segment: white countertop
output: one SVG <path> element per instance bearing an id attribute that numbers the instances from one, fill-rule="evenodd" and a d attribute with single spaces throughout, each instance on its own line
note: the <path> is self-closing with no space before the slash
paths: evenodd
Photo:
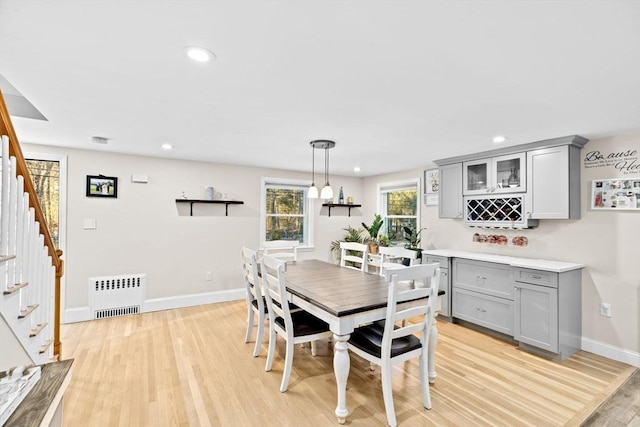
<path id="1" fill-rule="evenodd" d="M 448 249 L 442 249 L 438 250 L 426 250 L 422 251 L 423 255 L 429 255 L 447 257 L 461 258 L 505 264 L 515 267 L 519 267 L 554 272 L 558 273 L 570 271 L 583 268 L 584 265 L 576 263 L 540 259 L 516 257 L 501 255 L 482 253 L 470 252 Z"/>

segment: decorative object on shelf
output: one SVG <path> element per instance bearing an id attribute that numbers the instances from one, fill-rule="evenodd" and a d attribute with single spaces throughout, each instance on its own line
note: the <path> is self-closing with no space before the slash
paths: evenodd
<path id="1" fill-rule="evenodd" d="M 523 247 L 528 245 L 528 241 L 527 237 L 523 236 L 514 236 L 512 240 L 512 244 L 515 246 Z"/>
<path id="2" fill-rule="evenodd" d="M 343 188 L 344 187 L 340 186 L 339 193 L 338 203 L 340 204 L 344 204 L 344 197 Z"/>
<path id="3" fill-rule="evenodd" d="M 508 244 L 508 238 L 504 235 L 487 235 L 476 233 L 472 237 L 473 242 L 506 245 Z"/>
<path id="4" fill-rule="evenodd" d="M 309 142 L 313 150 L 318 149 L 324 149 L 325 155 L 325 183 L 320 193 L 320 198 L 328 200 L 333 198 L 333 191 L 330 185 L 329 180 L 329 155 L 328 150 L 335 147 L 335 142 L 328 140 L 316 140 Z M 312 185 L 309 189 L 308 198 L 315 198 L 313 193 L 317 192 L 317 186 L 315 191 L 311 189 L 315 187 L 314 181 L 314 170 L 315 164 L 312 167 Z M 315 163 L 314 154 L 312 156 L 312 162 Z"/>
<path id="5" fill-rule="evenodd" d="M 640 176 L 633 178 L 624 178 L 604 179 L 594 180 L 592 183 L 591 206 L 591 210 L 640 210 Z"/>
<path id="6" fill-rule="evenodd" d="M 508 186 L 513 188 L 514 187 L 518 187 L 520 184 L 520 180 L 517 173 L 516 168 L 512 167 L 511 169 L 510 167 L 510 174 L 508 178 Z"/>
<path id="7" fill-rule="evenodd" d="M 368 236 L 366 235 L 368 246 L 369 244 L 369 252 L 372 254 L 377 254 L 379 245 L 378 238 L 380 229 L 383 224 L 383 220 L 380 214 L 375 214 L 372 224 L 368 227 L 363 221 L 362 225 L 368 234 Z"/>
<path id="8" fill-rule="evenodd" d="M 438 205 L 439 177 L 439 169 L 429 169 L 424 171 L 424 204 L 428 206 L 433 206 Z"/>
<path id="9" fill-rule="evenodd" d="M 117 187 L 118 177 L 109 177 L 102 175 L 86 175 L 86 197 L 94 197 L 117 198 Z"/>
<path id="10" fill-rule="evenodd" d="M 214 187 L 210 186 L 209 187 L 205 187 L 205 195 L 204 199 L 207 200 L 214 200 L 215 191 Z"/>
<path id="11" fill-rule="evenodd" d="M 348 198 L 347 196 L 347 204 L 349 205 L 353 205 L 353 197 L 349 196 Z"/>

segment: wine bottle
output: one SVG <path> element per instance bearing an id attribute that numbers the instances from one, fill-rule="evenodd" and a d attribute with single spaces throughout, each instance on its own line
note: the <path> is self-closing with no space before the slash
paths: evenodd
<path id="1" fill-rule="evenodd" d="M 344 204 L 344 197 L 342 185 L 339 190 L 339 201 L 338 199 L 339 204 Z"/>

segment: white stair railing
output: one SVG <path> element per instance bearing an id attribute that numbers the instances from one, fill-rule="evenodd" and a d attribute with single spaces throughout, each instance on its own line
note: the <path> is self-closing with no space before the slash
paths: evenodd
<path id="1" fill-rule="evenodd" d="M 29 194 L 25 192 L 24 178 L 16 173 L 16 158 L 9 155 L 9 140 L 7 136 L 2 136 L 1 171 L 2 175 L 0 191 L 0 285 L 0 314 L 13 333 L 29 358 L 36 364 L 46 363 L 53 358 L 54 296 L 56 273 L 44 236 L 40 232 L 40 224 L 35 219 L 35 212 L 29 201 Z"/>

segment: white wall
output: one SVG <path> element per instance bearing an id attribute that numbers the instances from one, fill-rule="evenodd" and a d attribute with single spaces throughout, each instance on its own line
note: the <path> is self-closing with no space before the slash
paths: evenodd
<path id="1" fill-rule="evenodd" d="M 58 153 L 68 155 L 68 183 L 67 246 L 63 257 L 65 261 L 64 292 L 65 322 L 87 320 L 93 316 L 88 309 L 88 277 L 146 272 L 148 287 L 144 311 L 245 297 L 241 276 L 240 247 L 259 248 L 260 193 L 261 176 L 308 180 L 310 174 L 228 165 L 134 156 L 24 144 L 24 150 L 34 153 Z M 340 237 L 348 223 L 361 223 L 358 209 L 352 210 L 352 217 L 348 219 L 346 209 L 332 209 L 330 219 L 318 199 L 315 203 L 315 250 L 301 252 L 299 257 L 331 260 L 330 242 Z M 214 186 L 218 192 L 226 193 L 232 198 L 244 201 L 244 205 L 229 205 L 229 216 L 225 218 L 223 205 L 194 205 L 194 216 L 190 218 L 188 204 L 177 205 L 175 201 L 184 190 L 188 198 L 204 198 L 204 186 Z M 118 198 L 110 199 L 85 196 L 86 175 L 118 176 Z M 336 191 L 342 184 L 346 196 L 353 196 L 357 204 L 361 197 L 361 179 L 331 176 L 331 181 Z M 148 174 L 148 184 L 131 183 L 131 174 Z M 83 219 L 96 218 L 97 230 L 83 230 Z M 213 271 L 213 281 L 205 281 L 205 271 Z"/>
<path id="2" fill-rule="evenodd" d="M 640 151 L 640 134 L 631 134 L 589 141 L 582 151 L 581 174 L 581 220 L 541 220 L 537 228 L 517 231 L 501 230 L 510 239 L 516 235 L 525 235 L 529 240 L 528 247 L 501 246 L 472 242 L 472 236 L 477 230 L 464 225 L 462 220 L 439 219 L 437 206 L 422 206 L 421 225 L 429 228 L 422 233 L 422 248 L 452 249 L 576 262 L 586 265 L 582 275 L 582 319 L 583 349 L 640 366 L 638 355 L 640 351 L 640 211 L 591 211 L 590 206 L 590 190 L 592 180 L 622 177 L 640 177 L 640 168 L 635 173 L 626 175 L 612 167 L 584 168 L 584 155 L 588 152 L 597 150 L 606 153 L 632 149 Z M 365 178 L 363 187 L 364 203 L 363 212 L 366 218 L 374 213 L 369 208 L 375 205 L 376 183 L 407 178 L 423 177 L 423 170 L 413 170 L 394 174 Z M 600 302 L 610 303 L 612 307 L 612 318 L 599 316 Z M 425 169 L 435 167 L 430 158 L 425 161 Z"/>

